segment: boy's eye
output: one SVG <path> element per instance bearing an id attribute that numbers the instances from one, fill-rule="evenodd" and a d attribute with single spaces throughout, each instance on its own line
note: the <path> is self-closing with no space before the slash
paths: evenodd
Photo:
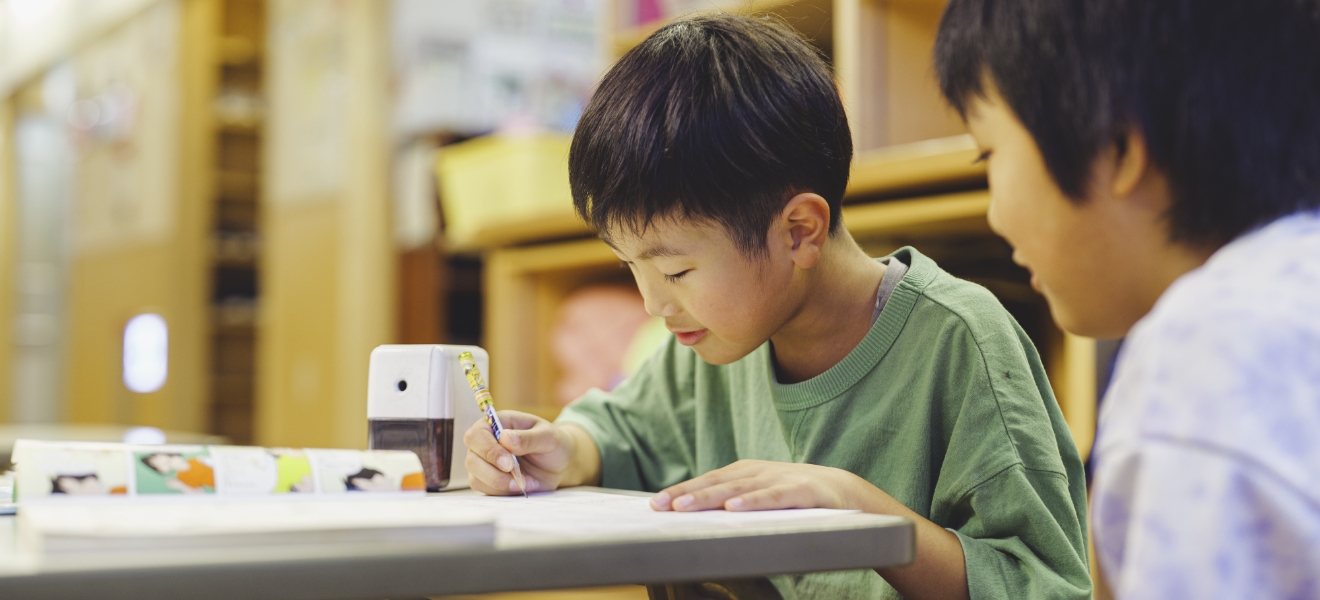
<path id="1" fill-rule="evenodd" d="M 685 270 L 675 274 L 665 274 L 664 277 L 668 282 L 672 283 L 676 282 L 691 270 Z"/>
<path id="2" fill-rule="evenodd" d="M 978 164 L 987 161 L 991 154 L 991 151 L 987 150 L 982 152 L 972 164 Z"/>

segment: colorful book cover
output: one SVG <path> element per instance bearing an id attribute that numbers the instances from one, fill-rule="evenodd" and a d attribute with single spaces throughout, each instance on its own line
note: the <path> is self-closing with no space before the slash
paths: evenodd
<path id="1" fill-rule="evenodd" d="M 43 442 L 20 439 L 14 450 L 15 475 L 14 494 L 15 502 L 60 501 L 72 497 L 158 497 L 184 496 L 225 498 L 241 496 L 292 497 L 361 492 L 405 494 L 425 494 L 425 483 L 420 459 L 411 451 L 383 450 L 329 450 L 227 446 L 135 445 L 77 442 Z"/>

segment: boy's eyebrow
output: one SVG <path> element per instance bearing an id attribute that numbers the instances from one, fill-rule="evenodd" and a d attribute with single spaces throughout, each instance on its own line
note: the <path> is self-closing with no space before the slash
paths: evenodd
<path id="1" fill-rule="evenodd" d="M 658 257 L 668 257 L 685 255 L 686 253 L 680 251 L 664 245 L 659 245 L 648 248 L 640 253 L 637 258 L 639 260 L 645 260 Z"/>
<path id="2" fill-rule="evenodd" d="M 686 253 L 662 244 L 646 248 L 633 259 L 636 260 L 645 260 L 660 257 L 684 256 Z M 623 254 L 620 250 L 607 240 L 607 244 L 619 254 Z"/>

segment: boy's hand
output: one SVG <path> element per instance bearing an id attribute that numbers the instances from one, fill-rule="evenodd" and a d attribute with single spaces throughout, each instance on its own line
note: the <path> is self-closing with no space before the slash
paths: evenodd
<path id="1" fill-rule="evenodd" d="M 969 598 L 964 554 L 961 543 L 955 534 L 917 514 L 882 490 L 848 471 L 815 465 L 754 460 L 742 460 L 661 491 L 650 501 L 655 510 L 692 511 L 723 508 L 732 511 L 802 508 L 856 509 L 871 513 L 903 516 L 915 524 L 917 555 L 915 561 L 906 566 L 876 570 L 906 598 Z"/>
<path id="2" fill-rule="evenodd" d="M 586 432 L 577 427 L 557 425 L 534 415 L 513 411 L 497 411 L 504 428 L 501 440 L 497 442 L 484 418 L 477 421 L 463 434 L 468 451 L 465 459 L 469 483 L 473 489 L 491 495 L 508 495 L 521 493 L 511 474 L 514 455 L 518 456 L 528 492 L 553 490 L 559 487 L 593 482 L 598 475 L 599 459 L 594 443 Z M 584 460 L 578 456 L 590 453 Z"/>
<path id="3" fill-rule="evenodd" d="M 721 508 L 732 511 L 762 510 L 792 508 L 817 508 L 862 509 L 865 503 L 859 500 L 878 494 L 892 501 L 885 493 L 858 476 L 844 470 L 814 465 L 753 460 L 742 460 L 661 491 L 652 498 L 652 507 L 656 510 L 695 511 Z"/>

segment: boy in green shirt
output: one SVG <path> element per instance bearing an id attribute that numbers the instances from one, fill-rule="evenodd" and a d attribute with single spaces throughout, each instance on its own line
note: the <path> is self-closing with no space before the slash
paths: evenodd
<path id="1" fill-rule="evenodd" d="M 906 517 L 916 523 L 917 557 L 904 567 L 776 578 L 784 597 L 1039 598 L 1089 597 L 1082 467 L 1033 345 L 989 291 L 951 276 L 911 247 L 878 261 L 865 255 L 838 219 L 853 152 L 846 117 L 826 64 L 788 28 L 768 20 L 722 15 L 681 20 L 662 29 L 622 58 L 604 78 L 578 125 L 568 162 L 575 206 L 632 271 L 651 314 L 663 317 L 674 335 L 639 372 L 612 392 L 593 391 L 568 407 L 556 423 L 508 410 L 500 415 L 507 427 L 500 443 L 479 423 L 465 433 L 471 486 L 488 494 L 516 494 L 510 454 L 519 456 L 529 491 L 584 484 L 653 491 L 655 510 L 755 510 L 798 507 L 848 508 Z"/>

